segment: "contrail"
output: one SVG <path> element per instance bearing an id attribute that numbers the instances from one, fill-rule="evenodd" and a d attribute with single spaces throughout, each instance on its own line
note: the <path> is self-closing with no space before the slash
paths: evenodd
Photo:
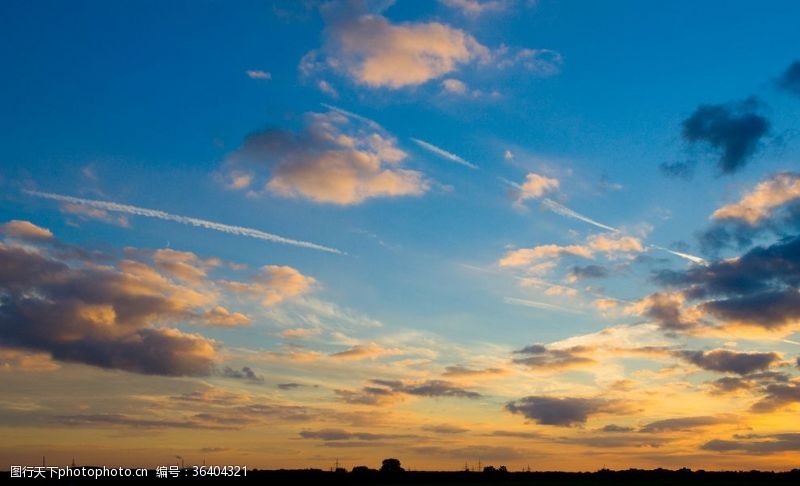
<path id="1" fill-rule="evenodd" d="M 345 116 L 362 122 L 370 126 L 375 129 L 382 129 L 381 125 L 374 121 L 368 118 L 332 105 L 325 103 L 321 103 L 321 106 Z"/>
<path id="2" fill-rule="evenodd" d="M 800 342 L 795 341 L 787 339 L 781 339 L 781 341 L 787 343 L 796 345 L 800 345 Z"/>
<path id="3" fill-rule="evenodd" d="M 601 223 L 580 214 L 548 198 L 543 198 L 542 203 L 549 210 L 558 214 L 585 222 L 598 227 L 618 233 L 620 230 Z"/>
<path id="4" fill-rule="evenodd" d="M 92 207 L 109 211 L 165 220 L 235 235 L 244 236 L 284 244 L 344 255 L 345 253 L 339 250 L 309 242 L 291 239 L 250 228 L 230 225 L 184 216 L 171 214 L 166 212 L 111 202 L 85 199 L 75 197 L 29 190 L 23 190 L 26 194 L 36 197 Z"/>
<path id="5" fill-rule="evenodd" d="M 415 138 L 411 138 L 411 140 L 420 146 L 446 159 L 468 167 L 472 169 L 478 169 L 478 166 L 467 161 L 461 157 L 422 140 Z"/>
<path id="6" fill-rule="evenodd" d="M 679 257 L 683 258 L 692 262 L 699 265 L 707 266 L 708 262 L 704 259 L 700 257 L 676 251 L 666 248 L 655 245 L 650 245 L 651 248 L 659 250 L 665 251 Z"/>
<path id="7" fill-rule="evenodd" d="M 583 312 L 576 309 L 572 309 L 542 302 L 535 301 L 523 299 L 514 298 L 510 297 L 506 297 L 503 299 L 505 303 L 519 305 L 536 308 L 547 310 L 555 310 L 567 312 L 572 313 L 583 314 Z"/>

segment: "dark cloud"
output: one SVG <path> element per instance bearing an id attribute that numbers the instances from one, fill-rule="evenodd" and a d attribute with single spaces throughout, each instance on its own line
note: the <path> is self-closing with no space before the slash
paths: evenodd
<path id="1" fill-rule="evenodd" d="M 351 440 L 368 441 L 373 441 L 403 438 L 411 438 L 416 436 L 410 435 L 384 434 L 378 434 L 363 432 L 350 432 L 340 429 L 324 429 L 320 430 L 312 430 L 302 431 L 298 434 L 305 439 L 317 439 L 325 441 L 347 441 Z"/>
<path id="2" fill-rule="evenodd" d="M 334 390 L 340 399 L 348 403 L 371 405 L 379 405 L 399 399 L 406 395 L 430 397 L 451 397 L 475 399 L 481 397 L 479 393 L 462 388 L 450 382 L 441 380 L 430 380 L 419 383 L 408 383 L 398 380 L 391 380 L 373 379 L 370 386 L 363 387 L 359 390 Z"/>
<path id="3" fill-rule="evenodd" d="M 591 264 L 593 265 L 581 266 L 573 266 L 569 272 L 569 276 L 577 280 L 587 279 L 591 278 L 595 279 L 608 277 L 609 273 L 608 269 L 602 266 Z"/>
<path id="4" fill-rule="evenodd" d="M 689 299 L 712 299 L 698 305 L 700 310 L 725 322 L 759 327 L 767 329 L 780 329 L 797 322 L 800 317 L 800 295 L 797 290 L 800 285 L 800 237 L 796 236 L 765 247 L 755 247 L 738 258 L 717 261 L 706 266 L 695 266 L 685 271 L 663 270 L 657 273 L 653 279 L 662 286 L 679 289 Z M 659 308 L 657 316 L 666 328 L 676 328 L 675 323 L 690 327 L 696 323 L 683 323 L 680 308 L 680 302 L 673 300 L 664 303 L 669 305 Z"/>
<path id="5" fill-rule="evenodd" d="M 692 417 L 686 417 L 667 419 L 657 421 L 647 424 L 640 429 L 641 432 L 652 432 L 681 431 L 690 430 L 695 428 L 729 422 L 730 418 L 707 416 L 696 416 Z"/>
<path id="6" fill-rule="evenodd" d="M 710 383 L 712 387 L 712 392 L 718 394 L 730 393 L 742 390 L 764 389 L 767 385 L 775 383 L 788 383 L 791 379 L 790 375 L 782 372 L 770 371 L 761 371 L 763 372 L 752 373 L 745 376 L 740 376 L 736 377 L 728 376 L 720 378 Z"/>
<path id="7" fill-rule="evenodd" d="M 800 402 L 800 384 L 796 381 L 785 383 L 772 383 L 767 385 L 763 388 L 764 396 L 750 408 L 752 411 L 760 413 L 772 412 L 791 404 Z"/>
<path id="8" fill-rule="evenodd" d="M 448 435 L 457 434 L 461 434 L 469 431 L 467 429 L 456 426 L 445 424 L 441 424 L 437 425 L 426 425 L 421 428 L 426 431 L 431 432 L 438 434 L 444 434 Z"/>
<path id="9" fill-rule="evenodd" d="M 291 390 L 299 388 L 303 386 L 305 386 L 299 383 L 289 382 L 291 383 L 286 383 L 278 384 L 277 387 L 282 390 Z"/>
<path id="10" fill-rule="evenodd" d="M 542 425 L 569 426 L 585 423 L 589 416 L 601 413 L 614 413 L 620 411 L 621 407 L 616 402 L 598 398 L 551 397 L 547 396 L 529 396 L 507 403 L 505 408 L 511 413 L 520 414 Z"/>
<path id="11" fill-rule="evenodd" d="M 542 439 L 542 434 L 535 432 L 510 431 L 504 430 L 496 430 L 488 434 L 489 436 L 500 437 L 508 437 L 530 439 Z"/>
<path id="12" fill-rule="evenodd" d="M 752 385 L 749 380 L 739 377 L 733 377 L 727 376 L 718 379 L 711 383 L 716 393 L 730 393 L 739 390 L 743 390 L 750 389 Z"/>
<path id="13" fill-rule="evenodd" d="M 764 370 L 780 361 L 780 357 L 777 353 L 771 352 L 755 352 L 751 353 L 743 352 L 736 352 L 724 349 L 718 349 L 709 351 L 677 351 L 676 355 L 689 362 L 703 369 L 725 373 L 733 373 L 741 375 L 746 375 L 758 371 Z"/>
<path id="14" fill-rule="evenodd" d="M 572 367 L 590 365 L 596 361 L 583 355 L 592 351 L 592 349 L 584 346 L 574 346 L 569 348 L 559 349 L 551 349 L 539 344 L 527 346 L 514 352 L 514 354 L 523 355 L 524 357 L 512 359 L 514 363 L 521 364 L 533 369 L 556 370 L 564 369 Z"/>
<path id="15" fill-rule="evenodd" d="M 450 397 L 477 398 L 481 396 L 479 393 L 459 387 L 449 382 L 440 380 L 430 380 L 420 384 L 410 385 L 403 384 L 399 385 L 389 385 L 394 391 L 411 395 L 431 397 Z M 374 380 L 375 384 L 380 384 L 379 380 Z"/>
<path id="16" fill-rule="evenodd" d="M 119 262 L 118 267 L 75 264 L 71 265 L 48 257 L 45 251 L 36 251 L 0 243 L 0 345 L 49 352 L 54 359 L 142 373 L 178 376 L 211 374 L 216 358 L 215 343 L 201 335 L 187 333 L 174 328 L 155 326 L 162 323 L 187 321 L 195 318 L 198 295 L 169 282 L 144 264 L 126 260 Z"/>
<path id="17" fill-rule="evenodd" d="M 634 430 L 632 427 L 622 426 L 617 425 L 613 424 L 609 424 L 600 429 L 600 430 L 604 432 L 630 432 Z"/>
<path id="18" fill-rule="evenodd" d="M 221 372 L 222 376 L 229 378 L 249 381 L 255 383 L 264 383 L 264 377 L 255 373 L 249 366 L 244 366 L 240 369 L 235 369 L 225 365 Z"/>
<path id="19" fill-rule="evenodd" d="M 639 434 L 613 434 L 615 435 L 595 436 L 580 436 L 563 439 L 559 442 L 584 445 L 589 447 L 602 448 L 639 447 L 647 447 L 658 448 L 668 441 L 664 438 L 646 436 Z"/>
<path id="20" fill-rule="evenodd" d="M 746 249 L 759 240 L 768 237 L 783 241 L 789 240 L 800 231 L 800 201 L 793 200 L 773 210 L 769 217 L 765 217 L 757 222 L 753 223 L 737 219 L 730 219 L 715 221 L 708 228 L 697 233 L 701 251 L 706 254 L 714 256 L 721 250 L 728 248 L 740 249 Z"/>
<path id="21" fill-rule="evenodd" d="M 671 333 L 677 331 L 685 331 L 694 327 L 697 323 L 690 319 L 685 318 L 682 312 L 682 302 L 670 294 L 658 292 L 650 295 L 645 300 L 644 315 L 658 322 L 661 328 Z"/>
<path id="22" fill-rule="evenodd" d="M 447 366 L 442 376 L 449 377 L 475 377 L 482 376 L 501 375 L 506 373 L 506 370 L 495 368 L 474 369 L 459 365 L 452 366 Z"/>
<path id="23" fill-rule="evenodd" d="M 719 452 L 744 452 L 752 454 L 767 454 L 776 452 L 795 451 L 800 451 L 800 434 L 796 433 L 786 433 L 782 434 L 760 435 L 751 435 L 740 437 L 734 437 L 738 440 L 727 440 L 715 439 L 707 442 L 701 446 L 701 449 Z"/>
<path id="24" fill-rule="evenodd" d="M 733 173 L 744 167 L 758 149 L 762 138 L 766 136 L 770 129 L 770 121 L 757 113 L 760 103 L 758 99 L 752 97 L 738 103 L 709 105 L 701 105 L 686 119 L 682 123 L 682 137 L 689 144 L 705 144 L 719 154 L 717 164 L 722 174 Z"/>
<path id="25" fill-rule="evenodd" d="M 776 83 L 779 88 L 789 93 L 800 96 L 800 61 L 795 61 L 787 67 L 787 68 L 779 78 Z"/>
<path id="26" fill-rule="evenodd" d="M 718 300 L 702 304 L 701 308 L 711 314 L 720 319 L 737 322 L 754 323 L 768 329 L 778 329 L 797 322 L 800 317 L 800 293 L 795 289 L 786 289 L 782 290 L 767 291 L 752 295 L 744 296 L 734 299 Z"/>
<path id="27" fill-rule="evenodd" d="M 81 414 L 79 415 L 63 415 L 54 417 L 54 422 L 61 426 L 78 427 L 113 427 L 117 426 L 154 429 L 172 428 L 217 429 L 223 430 L 233 428 L 225 424 L 216 424 L 201 420 L 201 417 L 195 417 L 179 420 L 147 419 L 143 418 L 133 417 L 121 414 Z"/>

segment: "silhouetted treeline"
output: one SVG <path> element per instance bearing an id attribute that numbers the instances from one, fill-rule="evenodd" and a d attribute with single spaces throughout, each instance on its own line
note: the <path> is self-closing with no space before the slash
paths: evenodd
<path id="1" fill-rule="evenodd" d="M 735 486 L 766 485 L 800 485 L 800 469 L 783 472 L 753 471 L 723 472 L 660 469 L 650 470 L 633 469 L 617 471 L 607 470 L 580 473 L 568 472 L 510 472 L 490 466 L 479 472 L 460 471 L 456 472 L 406 471 L 401 468 L 399 462 L 380 469 L 371 469 L 365 466 L 358 466 L 350 470 L 325 471 L 317 469 L 291 470 L 248 470 L 246 477 L 191 477 L 188 468 L 186 477 L 157 479 L 155 471 L 151 471 L 147 479 L 129 478 L 109 478 L 105 479 L 73 478 L 59 480 L 34 479 L 24 478 L 24 482 L 51 482 L 63 485 L 96 484 L 108 481 L 127 483 L 154 481 L 160 481 L 164 484 L 222 482 L 255 483 L 269 485 L 353 485 L 388 484 L 400 486 L 405 485 L 481 485 L 504 484 L 545 486 L 602 485 L 634 485 L 657 486 L 694 484 Z M 1 472 L 0 483 L 10 478 L 10 472 Z"/>

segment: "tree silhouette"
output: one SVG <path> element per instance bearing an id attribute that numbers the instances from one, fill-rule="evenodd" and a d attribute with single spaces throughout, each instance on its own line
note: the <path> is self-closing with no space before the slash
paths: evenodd
<path id="1" fill-rule="evenodd" d="M 401 466 L 400 460 L 393 458 L 387 458 L 382 461 L 382 465 L 380 471 L 383 473 L 401 473 L 405 471 Z"/>

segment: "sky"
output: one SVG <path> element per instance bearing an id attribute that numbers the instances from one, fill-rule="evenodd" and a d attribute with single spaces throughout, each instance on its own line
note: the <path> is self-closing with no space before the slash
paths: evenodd
<path id="1" fill-rule="evenodd" d="M 0 3 L 0 55 L 7 74 L 0 79 L 0 299 L 0 468 L 47 462 L 152 467 L 176 462 L 279 468 L 378 466 L 384 457 L 398 457 L 406 468 L 454 470 L 488 464 L 537 469 L 589 470 L 617 468 L 791 469 L 800 457 L 800 292 L 800 57 L 795 36 L 800 4 L 788 1 L 673 2 L 513 0 L 55 2 L 41 0 Z"/>

